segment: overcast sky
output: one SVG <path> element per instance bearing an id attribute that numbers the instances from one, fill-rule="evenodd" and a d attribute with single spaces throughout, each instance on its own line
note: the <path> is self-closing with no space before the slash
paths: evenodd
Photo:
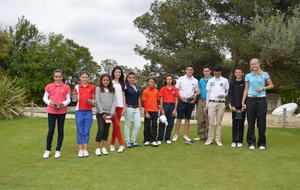
<path id="1" fill-rule="evenodd" d="M 147 62 L 143 58 L 135 54 L 133 50 L 135 44 L 145 45 L 146 41 L 144 37 L 133 25 L 133 20 L 144 13 L 149 10 L 152 0 L 0 0 L 0 25 L 5 26 L 11 26 L 17 24 L 17 18 L 23 16 L 38 27 L 40 31 L 47 33 L 51 32 L 60 33 L 80 44 L 89 48 L 94 58 L 99 64 L 101 60 L 108 58 L 115 59 L 120 64 L 132 67 L 136 66 L 140 68 Z"/>

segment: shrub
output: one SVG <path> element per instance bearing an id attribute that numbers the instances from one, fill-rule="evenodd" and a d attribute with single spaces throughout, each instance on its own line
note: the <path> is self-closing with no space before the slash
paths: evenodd
<path id="1" fill-rule="evenodd" d="M 17 79 L 12 79 L 7 76 L 0 73 L 0 118 L 12 119 L 12 118 L 21 116 L 23 114 L 24 106 L 25 108 L 26 96 L 27 90 L 19 85 Z"/>

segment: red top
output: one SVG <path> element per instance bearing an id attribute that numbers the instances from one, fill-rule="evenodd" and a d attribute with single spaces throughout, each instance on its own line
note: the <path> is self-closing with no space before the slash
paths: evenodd
<path id="1" fill-rule="evenodd" d="M 84 87 L 82 84 L 76 85 L 74 88 L 74 93 L 78 94 L 78 101 L 76 106 L 76 110 L 92 110 L 92 104 L 89 103 L 88 100 L 93 98 L 93 94 L 94 95 L 96 91 L 96 87 L 93 85 L 88 83 L 87 86 Z M 79 94 L 78 92 L 79 89 Z"/>
<path id="2" fill-rule="evenodd" d="M 163 102 L 170 103 L 175 103 L 176 101 L 176 97 L 180 96 L 179 95 L 178 89 L 174 86 L 173 85 L 171 89 L 166 88 L 168 87 L 167 86 L 163 86 L 160 90 L 159 95 L 161 97 L 163 97 Z"/>
<path id="3" fill-rule="evenodd" d="M 70 92 L 70 87 L 67 85 L 63 83 L 59 84 L 53 83 L 51 83 L 46 86 L 45 90 L 49 95 L 48 99 L 54 104 L 58 104 L 64 102 L 66 99 L 67 94 L 71 93 Z M 46 109 L 47 114 L 48 113 L 55 114 L 65 114 L 67 110 L 66 106 L 58 109 L 52 107 L 48 105 Z"/>
<path id="4" fill-rule="evenodd" d="M 144 110 L 148 112 L 157 112 L 159 109 L 159 91 L 155 88 L 151 88 L 147 87 L 143 92 L 142 96 L 142 100 L 144 104 Z"/>

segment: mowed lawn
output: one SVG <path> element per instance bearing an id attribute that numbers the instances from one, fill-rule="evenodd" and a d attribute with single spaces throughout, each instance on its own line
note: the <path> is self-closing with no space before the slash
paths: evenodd
<path id="1" fill-rule="evenodd" d="M 280 189 L 295 190 L 300 189 L 300 129 L 282 129 L 268 128 L 267 133 L 268 149 L 264 151 L 254 150 L 249 150 L 247 146 L 240 148 L 230 148 L 231 138 L 231 127 L 223 127 L 223 141 L 224 147 L 204 146 L 203 142 L 197 142 L 191 145 L 185 144 L 181 135 L 179 141 L 171 145 L 163 144 L 159 147 L 145 147 L 128 149 L 123 153 L 111 153 L 107 156 L 95 157 L 94 152 L 94 142 L 96 131 L 96 120 L 93 124 L 89 146 L 90 158 L 77 159 L 76 133 L 75 121 L 71 119 L 66 120 L 65 131 L 65 137 L 62 149 L 62 156 L 59 160 L 52 157 L 48 159 L 41 158 L 45 148 L 45 142 L 47 130 L 47 118 L 22 118 L 13 120 L 0 120 L 0 141 L 1 149 L 0 190 L 16 190 L 20 189 L 37 190 L 51 189 L 56 190 L 87 190 L 91 189 L 112 190 L 132 190 L 136 189 L 163 190 L 198 190 L 202 189 L 223 190 L 247 189 L 252 190 L 269 190 Z M 142 143 L 143 124 L 139 134 L 138 142 Z M 196 126 L 192 124 L 190 133 L 194 138 Z M 56 135 L 53 143 L 54 151 L 56 143 Z"/>

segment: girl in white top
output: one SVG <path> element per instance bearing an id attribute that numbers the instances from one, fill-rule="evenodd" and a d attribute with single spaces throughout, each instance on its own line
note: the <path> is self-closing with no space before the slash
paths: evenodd
<path id="1" fill-rule="evenodd" d="M 115 151 L 115 142 L 117 137 L 120 146 L 119 147 L 118 152 L 120 153 L 124 151 L 125 147 L 124 145 L 125 145 L 123 140 L 122 135 L 120 128 L 120 121 L 121 117 L 124 112 L 125 102 L 125 98 L 124 89 L 125 85 L 124 78 L 124 74 L 122 69 L 120 66 L 116 66 L 112 71 L 111 76 L 113 80 L 113 86 L 115 89 L 115 93 L 117 98 L 116 107 L 116 113 L 112 118 L 113 127 L 111 140 L 110 145 L 110 150 L 111 152 Z"/>

